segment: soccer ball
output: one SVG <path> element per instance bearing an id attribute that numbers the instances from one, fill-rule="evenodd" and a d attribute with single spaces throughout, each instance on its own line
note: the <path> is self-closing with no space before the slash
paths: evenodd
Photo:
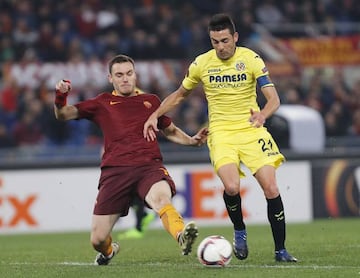
<path id="1" fill-rule="evenodd" d="M 218 235 L 213 235 L 207 237 L 201 241 L 197 249 L 197 256 L 200 263 L 207 267 L 224 267 L 230 263 L 232 256 L 232 247 L 229 241 L 222 236 Z"/>

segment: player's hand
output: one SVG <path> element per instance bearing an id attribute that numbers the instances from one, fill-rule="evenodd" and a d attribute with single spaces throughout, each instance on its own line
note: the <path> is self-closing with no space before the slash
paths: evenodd
<path id="1" fill-rule="evenodd" d="M 61 80 L 57 83 L 55 87 L 57 92 L 64 93 L 64 94 L 68 93 L 71 89 L 71 81 L 69 80 L 63 80 L 65 79 Z"/>
<path id="2" fill-rule="evenodd" d="M 201 146 L 206 143 L 208 135 L 209 132 L 207 127 L 203 127 L 205 128 L 201 128 L 193 137 L 192 135 L 192 141 L 193 141 L 191 145 L 196 146 Z"/>
<path id="3" fill-rule="evenodd" d="M 260 127 L 264 125 L 266 119 L 264 115 L 259 111 L 255 111 L 252 109 L 250 109 L 250 113 L 251 115 L 249 119 L 249 121 L 253 127 L 259 128 Z"/>
<path id="4" fill-rule="evenodd" d="M 155 113 L 153 113 L 144 124 L 143 133 L 144 139 L 145 137 L 147 141 L 154 141 L 156 138 L 156 132 L 160 131 L 159 130 L 157 127 L 158 121 L 158 119 Z"/>

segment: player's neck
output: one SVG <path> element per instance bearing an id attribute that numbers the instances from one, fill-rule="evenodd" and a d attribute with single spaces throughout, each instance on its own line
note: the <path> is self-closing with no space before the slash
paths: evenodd
<path id="1" fill-rule="evenodd" d="M 124 94 L 120 92 L 118 92 L 115 90 L 113 90 L 112 93 L 112 95 L 116 96 L 125 97 L 130 97 L 139 95 L 139 92 L 134 90 L 134 91 L 129 94 Z"/>

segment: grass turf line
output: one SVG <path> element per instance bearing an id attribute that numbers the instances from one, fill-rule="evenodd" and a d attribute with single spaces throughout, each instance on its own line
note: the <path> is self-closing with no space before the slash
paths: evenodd
<path id="1" fill-rule="evenodd" d="M 15 235 L 0 235 L 0 277 L 133 277 L 194 277 L 198 278 L 207 277 L 325 277 L 360 277 L 360 221 L 359 218 L 339 219 L 317 220 L 308 224 L 287 224 L 287 247 L 290 252 L 299 259 L 299 263 L 276 263 L 274 259 L 271 233 L 269 225 L 248 225 L 249 258 L 244 261 L 238 261 L 234 256 L 229 266 L 222 269 L 211 269 L 203 267 L 196 259 L 196 247 L 205 236 L 216 234 L 222 234 L 232 243 L 232 229 L 230 225 L 226 227 L 199 227 L 200 234 L 191 256 L 180 256 L 180 250 L 174 240 L 163 230 L 150 230 L 143 239 L 122 241 L 120 253 L 113 260 L 109 266 L 94 266 L 93 261 L 97 252 L 92 250 L 89 240 L 89 233 L 39 234 Z"/>

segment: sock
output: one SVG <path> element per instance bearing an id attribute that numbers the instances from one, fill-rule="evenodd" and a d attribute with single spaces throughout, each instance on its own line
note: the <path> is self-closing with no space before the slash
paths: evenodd
<path id="1" fill-rule="evenodd" d="M 268 220 L 269 220 L 271 226 L 275 247 L 275 251 L 277 251 L 285 248 L 285 239 L 286 235 L 285 226 L 285 217 L 283 204 L 280 194 L 279 196 L 273 199 L 267 199 Z"/>
<path id="2" fill-rule="evenodd" d="M 165 206 L 159 211 L 159 215 L 161 220 L 164 227 L 171 235 L 176 241 L 179 233 L 183 230 L 184 226 L 184 222 L 182 217 L 177 211 L 171 204 L 169 204 Z"/>
<path id="3" fill-rule="evenodd" d="M 229 217 L 233 224 L 235 230 L 243 230 L 245 229 L 245 225 L 243 221 L 243 217 L 241 207 L 241 198 L 239 194 L 232 196 L 228 195 L 224 190 L 223 197 Z"/>
<path id="4" fill-rule="evenodd" d="M 111 255 L 112 251 L 113 251 L 111 243 L 112 243 L 112 238 L 110 235 L 105 241 L 100 244 L 96 246 L 94 246 L 94 249 L 106 256 L 107 256 Z"/>

